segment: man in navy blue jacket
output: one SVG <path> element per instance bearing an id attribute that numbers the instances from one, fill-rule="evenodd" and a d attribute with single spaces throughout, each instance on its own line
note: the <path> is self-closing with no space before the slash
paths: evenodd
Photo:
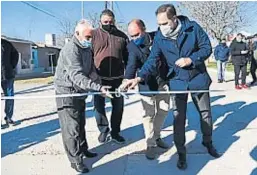
<path id="1" fill-rule="evenodd" d="M 216 47 L 214 51 L 215 60 L 217 61 L 218 77 L 218 83 L 222 83 L 224 81 L 225 83 L 225 71 L 227 62 L 229 57 L 229 53 L 230 51 L 227 45 L 226 44 L 226 39 L 222 39 L 220 43 Z"/>
<path id="2" fill-rule="evenodd" d="M 145 134 L 146 142 L 147 142 L 146 157 L 151 160 L 156 158 L 155 147 L 157 146 L 166 149 L 169 147 L 161 138 L 161 129 L 167 115 L 169 108 L 170 95 L 164 94 L 152 95 L 146 94 L 141 94 L 141 101 L 144 112 L 143 115 L 143 122 Z M 143 21 L 139 19 L 134 19 L 129 23 L 128 28 L 128 33 L 131 38 L 131 40 L 127 47 L 129 55 L 125 74 L 125 78 L 123 83 L 130 79 L 134 79 L 136 77 L 136 73 L 139 72 L 143 65 L 146 61 L 150 53 L 150 48 L 152 45 L 152 40 L 154 36 L 152 36 L 148 33 L 145 32 L 146 29 Z M 139 85 L 139 91 L 149 91 L 168 90 L 167 82 L 165 81 L 165 77 L 167 73 L 167 66 L 161 59 L 165 59 L 163 57 L 159 57 L 158 66 L 160 67 L 159 71 L 156 76 L 150 76 L 147 81 L 141 82 Z M 122 88 L 123 84 L 119 87 Z"/>
<path id="3" fill-rule="evenodd" d="M 132 80 L 129 80 L 126 85 L 129 89 L 134 88 L 139 82 L 147 80 L 148 77 L 156 72 L 156 63 L 159 56 L 163 54 L 166 59 L 169 70 L 167 76 L 169 79 L 170 90 L 175 91 L 198 90 L 209 90 L 211 82 L 210 76 L 208 75 L 204 61 L 211 55 L 212 51 L 210 41 L 207 35 L 201 27 L 195 22 L 190 20 L 184 16 L 176 16 L 176 8 L 171 4 L 164 4 L 159 7 L 156 12 L 157 20 L 160 30 L 155 36 L 150 56 L 141 69 L 138 77 Z M 174 140 L 178 153 L 179 157 L 177 165 L 179 169 L 187 169 L 186 157 L 185 136 L 185 125 L 188 94 L 172 94 L 174 122 Z M 195 104 L 200 115 L 201 127 L 203 138 L 202 144 L 207 148 L 209 155 L 217 158 L 220 157 L 212 143 L 212 120 L 210 102 L 210 96 L 208 92 L 202 93 L 192 93 L 192 97 L 194 104 Z"/>

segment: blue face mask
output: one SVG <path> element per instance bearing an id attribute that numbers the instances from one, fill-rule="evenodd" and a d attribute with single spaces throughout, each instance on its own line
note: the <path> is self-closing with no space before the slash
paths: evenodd
<path id="1" fill-rule="evenodd" d="M 81 41 L 80 40 L 81 45 L 86 48 L 91 48 L 92 46 L 92 45 L 91 41 L 85 40 Z"/>
<path id="2" fill-rule="evenodd" d="M 140 36 L 140 37 L 132 41 L 137 45 L 138 46 L 139 46 L 143 44 L 145 40 L 145 36 Z"/>

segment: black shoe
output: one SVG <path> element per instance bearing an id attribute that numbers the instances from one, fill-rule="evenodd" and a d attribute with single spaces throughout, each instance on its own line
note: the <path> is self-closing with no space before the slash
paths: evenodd
<path id="1" fill-rule="evenodd" d="M 157 146 L 164 149 L 168 149 L 169 147 L 170 146 L 166 143 L 165 143 L 163 139 L 159 138 L 156 140 L 156 142 Z"/>
<path id="2" fill-rule="evenodd" d="M 123 137 L 118 134 L 114 134 L 116 135 L 112 135 L 112 137 L 113 141 L 114 141 L 119 144 L 121 144 L 125 143 L 125 141 L 124 137 Z"/>
<path id="3" fill-rule="evenodd" d="M 155 147 L 147 147 L 145 154 L 146 158 L 150 160 L 154 160 L 156 156 L 155 151 Z"/>
<path id="4" fill-rule="evenodd" d="M 179 156 L 177 164 L 177 167 L 181 170 L 183 170 L 187 169 L 186 154 L 179 153 L 178 156 Z"/>
<path id="5" fill-rule="evenodd" d="M 205 146 L 207 148 L 208 152 L 212 157 L 217 158 L 221 157 L 221 156 L 214 147 L 212 143 L 206 143 L 202 142 L 203 146 Z"/>
<path id="6" fill-rule="evenodd" d="M 250 84 L 250 86 L 252 86 L 256 83 L 256 79 L 254 82 L 253 80 Z"/>
<path id="7" fill-rule="evenodd" d="M 218 80 L 218 83 L 222 83 L 222 80 Z"/>
<path id="8" fill-rule="evenodd" d="M 108 132 L 104 132 L 106 133 L 100 133 L 99 138 L 98 136 L 98 140 L 101 144 L 102 143 L 106 142 L 108 134 Z"/>
<path id="9" fill-rule="evenodd" d="M 12 124 L 10 125 L 15 125 L 15 123 L 12 119 L 5 117 L 4 119 L 7 125 Z"/>
<path id="10" fill-rule="evenodd" d="M 84 150 L 84 155 L 88 158 L 92 158 L 97 156 L 99 154 L 92 152 L 91 152 L 87 150 L 85 152 Z"/>
<path id="11" fill-rule="evenodd" d="M 88 173 L 89 171 L 90 170 L 86 167 L 87 166 L 82 163 L 71 163 L 71 167 L 77 171 L 77 172 L 82 173 Z"/>

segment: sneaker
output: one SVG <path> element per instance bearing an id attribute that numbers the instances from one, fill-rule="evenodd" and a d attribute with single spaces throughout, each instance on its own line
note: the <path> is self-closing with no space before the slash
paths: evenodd
<path id="1" fill-rule="evenodd" d="M 89 171 L 90 170 L 86 167 L 87 166 L 82 163 L 71 163 L 71 167 L 77 171 L 77 172 L 82 173 L 88 173 Z"/>
<path id="2" fill-rule="evenodd" d="M 240 90 L 242 89 L 242 87 L 238 85 L 237 86 L 236 84 L 235 89 Z"/>
<path id="3" fill-rule="evenodd" d="M 250 88 L 245 84 L 241 85 L 242 88 L 246 89 Z"/>
<path id="4" fill-rule="evenodd" d="M 146 158 L 150 160 L 154 160 L 156 157 L 155 151 L 155 147 L 152 147 L 148 146 L 145 153 Z"/>
<path id="5" fill-rule="evenodd" d="M 102 143 L 106 142 L 108 134 L 108 132 L 104 132 L 106 133 L 100 133 L 99 138 L 98 136 L 98 140 L 101 144 Z"/>
<path id="6" fill-rule="evenodd" d="M 253 80 L 250 84 L 250 86 L 252 86 L 256 83 L 256 79 L 254 82 Z"/>
<path id="7" fill-rule="evenodd" d="M 158 138 L 156 141 L 157 146 L 164 149 L 168 149 L 169 147 L 169 145 L 162 140 L 164 139 Z"/>
<path id="8" fill-rule="evenodd" d="M 121 144 L 125 143 L 125 141 L 124 137 L 120 136 L 122 135 L 116 134 L 111 136 L 113 141 L 114 141 L 119 144 Z"/>
<path id="9" fill-rule="evenodd" d="M 222 83 L 222 80 L 218 80 L 218 83 Z"/>

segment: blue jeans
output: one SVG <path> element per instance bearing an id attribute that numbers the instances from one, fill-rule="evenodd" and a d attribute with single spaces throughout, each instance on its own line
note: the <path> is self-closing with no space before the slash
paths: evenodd
<path id="1" fill-rule="evenodd" d="M 5 96 L 14 96 L 14 79 L 10 79 L 8 80 L 2 80 L 1 82 L 1 86 Z M 5 100 L 5 110 L 6 118 L 7 118 L 11 119 L 13 115 L 14 104 L 14 100 L 13 100 L 7 99 L 9 100 Z"/>
<path id="2" fill-rule="evenodd" d="M 225 74 L 226 66 L 227 62 L 225 60 L 224 62 L 219 60 L 217 62 L 217 66 L 218 72 L 217 70 L 218 74 L 218 80 L 224 80 L 225 82 Z"/>

